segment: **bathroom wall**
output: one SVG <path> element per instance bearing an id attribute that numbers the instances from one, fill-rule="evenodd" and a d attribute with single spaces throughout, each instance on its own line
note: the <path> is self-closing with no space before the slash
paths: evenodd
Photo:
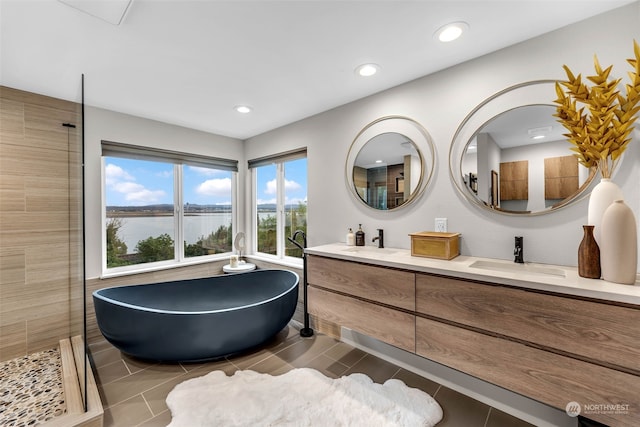
<path id="1" fill-rule="evenodd" d="M 101 278 L 102 270 L 101 264 L 102 256 L 101 240 L 103 231 L 101 223 L 102 209 L 101 140 L 105 140 L 164 149 L 231 159 L 239 161 L 238 186 L 238 218 L 242 218 L 235 231 L 243 231 L 242 219 L 245 215 L 244 200 L 244 184 L 246 173 L 246 165 L 242 141 L 133 116 L 97 108 L 87 107 L 85 113 L 86 132 L 85 136 L 86 192 L 86 210 L 87 224 L 86 228 L 87 242 L 95 242 L 87 245 L 87 341 L 92 342 L 102 338 L 96 322 L 95 312 L 91 295 L 93 291 L 107 287 L 149 283 L 205 277 L 223 274 L 222 268 L 228 261 L 227 259 L 164 270 L 143 272 L 116 277 Z M 293 319 L 303 322 L 301 292 L 298 307 Z M 261 268 L 277 268 L 278 266 L 263 261 L 249 260 Z M 298 269 L 291 269 L 296 272 L 302 277 L 302 271 Z M 90 85 L 86 90 L 90 92 Z"/>
<path id="2" fill-rule="evenodd" d="M 630 5 L 343 106 L 247 140 L 242 141 L 91 107 L 86 107 L 86 177 L 87 259 L 86 274 L 90 288 L 108 286 L 112 283 L 139 282 L 148 278 L 139 275 L 100 282 L 102 250 L 100 140 L 107 140 L 229 158 L 239 160 L 238 191 L 240 226 L 251 224 L 251 189 L 245 160 L 302 147 L 308 148 L 308 238 L 310 246 L 343 240 L 347 229 L 361 222 L 370 239 L 375 228 L 384 228 L 386 246 L 409 248 L 408 233 L 432 229 L 435 217 L 448 217 L 449 230 L 462 232 L 462 254 L 507 259 L 512 257 L 513 235 L 525 236 L 525 260 L 575 266 L 577 247 L 582 236 L 582 224 L 586 222 L 586 201 L 545 216 L 519 218 L 482 211 L 466 202 L 456 191 L 449 177 L 448 152 L 452 137 L 463 118 L 484 99 L 509 86 L 531 80 L 564 78 L 561 65 L 568 64 L 575 72 L 592 73 L 594 52 L 603 64 L 614 64 L 614 75 L 626 77 L 633 38 L 640 40 L 640 1 Z M 38 134 L 52 126 L 50 120 L 77 122 L 77 105 L 31 95 L 22 108 L 14 90 L 3 88 L 0 207 L 2 242 L 0 248 L 2 302 L 0 308 L 0 358 L 18 355 L 49 343 L 42 330 L 68 335 L 69 321 L 61 321 L 59 315 L 73 316 L 65 302 L 58 304 L 64 291 L 69 296 L 68 282 L 78 267 L 73 261 L 77 254 L 78 219 L 72 197 L 59 194 L 60 188 L 78 188 L 66 180 L 77 153 L 62 145 L 42 145 L 42 141 L 23 138 L 29 131 Z M 407 115 L 424 125 L 435 142 L 437 158 L 432 183 L 420 199 L 410 206 L 393 212 L 376 212 L 356 202 L 345 185 L 344 161 L 353 138 L 367 124 L 384 115 Z M 634 139 L 614 180 L 622 187 L 626 198 L 638 218 L 640 200 L 640 129 L 635 130 Z M 220 265 L 214 264 L 153 273 L 153 281 L 168 280 L 176 275 L 195 277 L 216 270 Z M 23 118 L 25 124 L 13 129 L 4 124 Z M 45 305 L 34 301 L 34 296 L 50 295 Z M 33 118 L 43 119 L 32 127 L 26 123 Z M 66 218 L 50 216 L 52 209 Z M 85 90 L 90 100 L 90 78 Z M 41 111 L 29 117 L 26 111 Z"/>
<path id="3" fill-rule="evenodd" d="M 491 95 L 514 84 L 541 79 L 564 79 L 563 63 L 573 70 L 588 75 L 593 74 L 593 55 L 597 54 L 601 64 L 614 64 L 613 74 L 628 80 L 626 73 L 631 69 L 625 59 L 633 57 L 633 39 L 640 41 L 640 1 L 627 6 L 408 83 L 247 140 L 245 158 L 253 158 L 302 146 L 308 147 L 308 217 L 309 245 L 317 245 L 344 240 L 347 228 L 362 223 L 369 242 L 376 228 L 385 229 L 385 244 L 390 247 L 410 248 L 409 232 L 433 230 L 435 217 L 447 217 L 449 230 L 462 233 L 462 254 L 511 260 L 515 235 L 524 235 L 524 254 L 527 261 L 567 265 L 577 265 L 577 250 L 587 216 L 587 200 L 546 215 L 531 217 L 512 217 L 484 211 L 467 203 L 457 192 L 449 176 L 448 158 L 449 146 L 459 124 L 472 109 Z M 344 163 L 351 143 L 360 130 L 373 120 L 386 115 L 404 115 L 415 119 L 427 129 L 436 145 L 437 161 L 434 178 L 423 196 L 411 206 L 393 212 L 376 212 L 355 201 L 345 185 Z M 627 202 L 634 209 L 637 219 L 640 212 L 640 129 L 635 129 L 634 138 L 614 179 L 622 188 Z M 466 37 L 473 37 L 473 27 Z"/>
<path id="4" fill-rule="evenodd" d="M 133 116 L 93 107 L 86 107 L 85 116 L 86 132 L 85 136 L 86 192 L 86 212 L 87 224 L 86 228 L 87 248 L 87 341 L 91 342 L 102 338 L 97 326 L 91 293 L 95 290 L 106 287 L 133 284 L 154 283 L 173 280 L 181 280 L 222 274 L 222 267 L 228 260 L 223 260 L 175 268 L 167 270 L 151 271 L 102 279 L 102 204 L 101 141 L 105 140 L 130 144 L 238 160 L 241 166 L 244 161 L 243 146 L 242 141 Z M 244 200 L 243 185 L 239 185 L 238 198 Z M 240 202 L 238 218 L 243 218 L 243 206 Z M 244 175 L 241 171 L 238 177 L 238 183 L 243 183 Z M 90 82 L 86 89 L 89 97 L 91 92 Z"/>
<path id="5" fill-rule="evenodd" d="M 56 347 L 61 339 L 82 334 L 83 324 L 82 242 L 81 238 L 80 135 L 81 128 L 80 109 L 78 104 L 4 87 L 0 87 L 0 205 L 0 361 Z M 75 124 L 77 128 L 62 127 L 63 123 Z"/>
<path id="6" fill-rule="evenodd" d="M 482 200 L 491 201 L 491 190 L 492 186 L 491 177 L 491 171 L 494 170 L 500 172 L 501 150 L 490 135 L 486 133 L 481 133 L 477 135 L 477 170 L 475 171 L 477 175 L 477 194 Z"/>
<path id="7" fill-rule="evenodd" d="M 251 189 L 245 160 L 308 146 L 309 245 L 314 245 L 343 240 L 346 229 L 361 223 L 370 235 L 376 228 L 384 228 L 386 246 L 409 248 L 408 233 L 432 229 L 434 217 L 447 217 L 450 231 L 462 232 L 462 254 L 508 259 L 512 256 L 514 235 L 524 235 L 526 260 L 573 265 L 577 262 L 576 248 L 582 236 L 582 224 L 586 222 L 586 202 L 540 217 L 516 218 L 482 211 L 468 204 L 456 191 L 449 177 L 448 154 L 452 137 L 463 118 L 478 104 L 496 92 L 514 84 L 532 80 L 564 78 L 562 64 L 587 74 L 593 71 L 593 54 L 597 53 L 602 64 L 614 64 L 614 74 L 625 77 L 629 67 L 625 60 L 632 56 L 632 39 L 639 39 L 640 1 L 628 6 L 423 78 L 250 139 L 243 144 L 238 140 L 91 107 L 86 108 L 87 241 L 101 242 L 101 210 L 100 141 L 104 139 L 126 143 L 206 154 L 239 160 L 239 215 L 248 232 L 251 216 Z M 357 203 L 345 186 L 344 164 L 350 144 L 357 133 L 372 120 L 390 114 L 400 114 L 414 118 L 428 130 L 436 146 L 436 169 L 431 183 L 421 199 L 411 206 L 395 212 L 375 212 Z M 637 186 L 640 131 L 636 129 L 635 140 L 614 180 L 623 187 L 627 200 L 637 214 L 640 210 L 640 199 Z M 88 246 L 87 278 L 95 278 L 101 275 L 101 247 L 97 244 Z M 564 241 L 564 245 L 546 246 L 550 239 Z M 91 88 L 89 79 L 86 90 L 90 99 Z M 599 35 L 607 33 L 607 41 Z"/>
<path id="8" fill-rule="evenodd" d="M 160 122 L 93 107 L 85 107 L 85 136 L 86 194 L 87 242 L 95 242 L 87 245 L 87 278 L 101 277 L 102 271 L 102 191 L 101 160 L 101 141 L 105 140 L 145 147 L 150 147 L 229 159 L 238 160 L 240 171 L 238 175 L 238 183 L 244 183 L 244 174 L 242 170 L 244 159 L 243 145 L 241 140 L 221 136 Z M 244 200 L 244 186 L 239 184 L 238 200 Z M 238 203 L 238 218 L 244 218 L 243 203 Z M 87 97 L 90 98 L 91 89 L 90 78 L 86 88 Z M 242 231 L 241 227 L 235 231 Z"/>

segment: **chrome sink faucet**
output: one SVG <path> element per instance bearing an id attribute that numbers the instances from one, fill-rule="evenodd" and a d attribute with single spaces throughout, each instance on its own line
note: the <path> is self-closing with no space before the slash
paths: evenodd
<path id="1" fill-rule="evenodd" d="M 516 236 L 515 239 L 514 257 L 515 256 L 514 262 L 517 263 L 524 263 L 523 256 L 523 237 L 521 236 Z"/>
<path id="2" fill-rule="evenodd" d="M 384 248 L 384 238 L 383 229 L 377 229 L 378 233 L 378 236 L 374 237 L 372 240 L 372 242 L 378 241 L 378 248 Z"/>

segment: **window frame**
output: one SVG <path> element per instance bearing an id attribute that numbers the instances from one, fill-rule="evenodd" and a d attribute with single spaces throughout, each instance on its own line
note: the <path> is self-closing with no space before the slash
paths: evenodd
<path id="1" fill-rule="evenodd" d="M 107 157 L 117 157 L 129 159 L 167 163 L 173 165 L 174 238 L 174 242 L 184 242 L 184 199 L 183 188 L 184 184 L 183 167 L 194 166 L 227 171 L 231 172 L 231 206 L 232 236 L 236 234 L 238 227 L 238 161 L 158 149 L 137 146 L 102 140 L 101 171 L 101 256 L 102 278 L 141 273 L 168 269 L 226 259 L 234 250 L 232 245 L 229 252 L 189 257 L 185 257 L 184 244 L 174 244 L 174 256 L 173 260 L 167 260 L 116 267 L 107 268 L 107 259 L 106 228 L 107 223 L 106 206 L 106 196 L 107 192 L 105 170 Z"/>
<path id="2" fill-rule="evenodd" d="M 285 162 L 306 158 L 307 160 L 307 148 L 302 148 L 289 151 L 248 161 L 248 167 L 251 177 L 251 192 L 252 196 L 251 205 L 251 213 L 252 255 L 270 262 L 277 263 L 299 267 L 303 266 L 303 259 L 286 255 L 286 238 L 285 234 L 286 226 L 286 213 L 285 206 L 286 202 L 285 179 Z M 260 166 L 276 165 L 276 255 L 258 251 L 258 245 L 257 202 L 258 194 L 257 171 Z M 308 178 L 308 162 L 306 174 Z M 308 193 L 308 179 L 307 181 L 307 195 Z"/>

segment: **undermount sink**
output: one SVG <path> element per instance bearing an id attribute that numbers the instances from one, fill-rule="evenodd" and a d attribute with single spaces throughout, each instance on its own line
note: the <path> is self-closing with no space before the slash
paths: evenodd
<path id="1" fill-rule="evenodd" d="M 342 251 L 353 253 L 377 254 L 389 255 L 394 253 L 397 251 L 384 248 L 378 248 L 374 246 L 349 246 Z"/>
<path id="2" fill-rule="evenodd" d="M 469 265 L 471 267 L 487 270 L 500 271 L 512 273 L 516 273 L 520 272 L 526 274 L 533 274 L 560 277 L 565 277 L 565 271 L 561 269 L 537 265 L 513 263 L 492 261 L 478 260 Z"/>

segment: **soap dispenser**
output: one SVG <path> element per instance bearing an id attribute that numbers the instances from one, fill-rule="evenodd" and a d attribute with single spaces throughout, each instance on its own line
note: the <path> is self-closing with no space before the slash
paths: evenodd
<path id="1" fill-rule="evenodd" d="M 354 246 L 355 244 L 355 235 L 351 228 L 349 228 L 346 237 L 346 245 L 350 246 Z"/>
<path id="2" fill-rule="evenodd" d="M 359 224 L 359 227 L 355 234 L 355 245 L 358 246 L 364 246 L 365 244 L 365 234 L 363 230 L 362 229 L 361 224 Z"/>

